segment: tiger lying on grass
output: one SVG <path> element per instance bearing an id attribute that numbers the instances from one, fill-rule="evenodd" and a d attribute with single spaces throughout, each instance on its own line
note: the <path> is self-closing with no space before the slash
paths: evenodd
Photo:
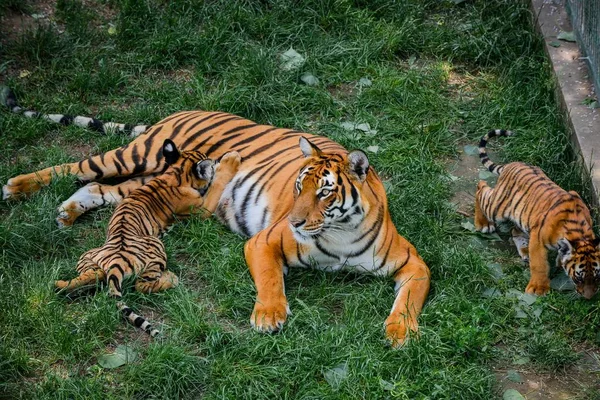
<path id="1" fill-rule="evenodd" d="M 428 294 L 430 283 L 429 269 L 409 242 L 399 235 L 391 219 L 383 184 L 364 153 L 358 150 L 350 152 L 328 138 L 256 123 L 238 116 L 222 112 L 187 111 L 172 115 L 154 125 L 126 146 L 78 162 L 60 165 L 10 179 L 3 188 L 4 199 L 13 199 L 38 190 L 58 175 L 71 174 L 84 181 L 96 181 L 112 177 L 129 178 L 120 185 L 91 184 L 82 188 L 60 206 L 58 220 L 61 225 L 69 225 L 85 211 L 109 203 L 119 202 L 129 190 L 144 183 L 142 177 L 158 173 L 166 166 L 161 147 L 165 139 L 172 139 L 179 149 L 200 151 L 214 159 L 230 151 L 237 151 L 244 158 L 239 170 L 222 194 L 216 213 L 231 230 L 250 238 L 245 245 L 245 258 L 257 288 L 257 298 L 250 320 L 252 326 L 263 333 L 280 330 L 289 313 L 288 303 L 284 290 L 284 274 L 289 267 L 312 267 L 336 270 L 343 269 L 383 276 L 392 276 L 396 284 L 396 297 L 385 323 L 386 336 L 393 346 L 401 345 L 411 331 L 416 332 L 418 327 L 417 318 Z M 4 102 L 13 112 L 54 121 L 96 126 L 96 130 L 107 131 L 107 124 L 80 117 L 41 114 L 20 109 L 13 94 L 9 91 Z"/>
<path id="2" fill-rule="evenodd" d="M 494 224 L 508 219 L 515 224 L 512 233 L 513 240 L 522 259 L 530 264 L 531 276 L 525 292 L 541 295 L 545 294 L 550 290 L 549 267 L 547 259 L 547 249 L 558 249 L 557 264 L 561 266 L 576 285 L 576 290 L 587 299 L 592 298 L 597 291 L 600 284 L 600 240 L 596 238 L 592 229 L 592 222 L 589 210 L 577 193 L 573 191 L 565 191 L 549 179 L 540 168 L 517 162 L 504 165 L 493 164 L 486 152 L 486 145 L 489 138 L 496 136 L 510 136 L 513 132 L 502 130 L 491 130 L 480 140 L 479 153 L 483 165 L 499 177 L 496 187 L 491 189 L 484 180 L 478 184 L 475 200 L 475 228 L 484 233 L 493 232 L 495 228 Z"/>
<path id="3" fill-rule="evenodd" d="M 171 140 L 165 139 L 162 152 L 168 167 L 163 174 L 156 177 L 143 186 L 133 191 L 119 204 L 110 220 L 105 244 L 101 247 L 90 250 L 82 255 L 77 265 L 78 277 L 69 281 L 60 280 L 55 283 L 57 288 L 71 291 L 82 286 L 100 281 L 107 281 L 110 296 L 121 299 L 123 278 L 133 275 L 137 275 L 135 287 L 139 292 L 148 293 L 163 291 L 178 285 L 178 277 L 166 269 L 166 256 L 164 245 L 158 237 L 176 218 L 188 216 L 195 209 L 203 208 L 206 217 L 214 212 L 225 185 L 233 178 L 239 167 L 241 161 L 238 152 L 231 152 L 224 155 L 217 166 L 201 152 L 193 151 L 179 152 Z M 118 308 L 127 319 L 137 327 L 142 329 L 153 337 L 159 333 L 145 318 L 136 314 L 122 302 L 118 302 Z"/>

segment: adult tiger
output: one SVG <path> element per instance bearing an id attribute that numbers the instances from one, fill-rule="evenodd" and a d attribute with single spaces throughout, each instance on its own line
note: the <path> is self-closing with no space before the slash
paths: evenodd
<path id="1" fill-rule="evenodd" d="M 417 331 L 417 319 L 429 291 L 430 281 L 429 269 L 409 242 L 399 235 L 390 218 L 384 187 L 362 151 L 349 152 L 339 144 L 325 137 L 259 124 L 235 115 L 222 112 L 187 111 L 172 115 L 152 126 L 143 134 L 125 146 L 79 162 L 56 166 L 10 179 L 3 188 L 4 198 L 13 198 L 36 191 L 50 182 L 55 175 L 72 174 L 87 182 L 116 177 L 130 177 L 156 174 L 166 166 L 160 145 L 169 138 L 183 151 L 198 150 L 215 159 L 230 151 L 238 151 L 243 161 L 237 174 L 227 186 L 218 205 L 217 214 L 230 229 L 250 238 L 245 247 L 246 260 L 257 289 L 257 297 L 250 323 L 259 331 L 272 332 L 280 329 L 290 311 L 284 291 L 283 273 L 289 266 L 348 269 L 375 274 L 392 276 L 396 283 L 396 297 L 390 314 L 385 322 L 386 336 L 394 346 L 402 345 L 410 331 Z M 134 186 L 142 184 L 137 180 L 130 180 L 120 185 L 112 186 L 97 184 L 82 188 L 59 207 L 59 223 L 70 225 L 77 216 L 91 208 L 120 201 Z M 9 105 L 14 110 L 16 101 Z"/>
<path id="2" fill-rule="evenodd" d="M 165 172 L 133 191 L 116 208 L 109 222 L 106 241 L 103 246 L 88 251 L 81 256 L 77 265 L 78 277 L 68 281 L 60 280 L 55 282 L 56 288 L 69 292 L 82 286 L 100 281 L 107 281 L 110 296 L 118 299 L 122 299 L 122 284 L 124 278 L 136 275 L 135 289 L 141 292 L 148 293 L 163 291 L 178 285 L 178 277 L 166 269 L 167 257 L 164 246 L 158 237 L 177 218 L 189 216 L 195 209 L 209 216 L 215 209 L 226 184 L 233 178 L 240 165 L 240 157 L 235 151 L 224 155 L 216 167 L 214 162 L 198 151 L 189 151 L 180 153 L 173 142 L 167 139 L 163 146 L 163 155 L 168 166 Z M 120 301 L 117 304 L 124 317 L 137 327 L 142 329 L 153 337 L 160 333 L 143 317 L 136 314 L 124 303 Z"/>
<path id="3" fill-rule="evenodd" d="M 511 136 L 513 132 L 504 130 L 491 130 L 480 140 L 479 153 L 483 165 L 499 177 L 496 187 L 491 189 L 484 180 L 478 184 L 475 200 L 475 228 L 484 233 L 495 231 L 494 223 L 509 220 L 515 224 L 512 233 L 513 241 L 521 257 L 530 264 L 531 276 L 525 292 L 541 295 L 545 294 L 550 290 L 549 267 L 547 259 L 547 249 L 553 248 L 558 250 L 557 264 L 561 266 L 576 285 L 576 291 L 589 300 L 596 293 L 600 284 L 600 240 L 596 238 L 592 229 L 592 222 L 589 210 L 578 194 L 573 191 L 565 191 L 547 177 L 540 168 L 517 162 L 501 165 L 493 163 L 487 155 L 486 146 L 490 137 L 501 136 Z"/>

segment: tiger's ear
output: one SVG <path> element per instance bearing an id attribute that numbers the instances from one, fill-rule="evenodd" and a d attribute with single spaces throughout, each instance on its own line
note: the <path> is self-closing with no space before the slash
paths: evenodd
<path id="1" fill-rule="evenodd" d="M 179 159 L 180 155 L 180 154 L 174 142 L 169 139 L 166 139 L 163 144 L 163 155 L 167 164 L 170 165 L 174 164 Z"/>
<path id="2" fill-rule="evenodd" d="M 363 182 L 366 178 L 369 167 L 369 162 L 367 157 L 365 153 L 359 150 L 355 150 L 348 154 L 348 159 L 349 167 L 352 172 L 356 174 L 360 181 Z"/>
<path id="3" fill-rule="evenodd" d="M 214 174 L 214 163 L 211 159 L 208 159 L 197 162 L 193 170 L 194 175 L 199 179 L 206 180 L 207 182 L 211 182 Z"/>
<path id="4" fill-rule="evenodd" d="M 563 238 L 562 238 L 557 241 L 558 246 L 558 252 L 561 258 L 562 257 L 570 256 L 572 251 L 572 245 L 567 239 Z"/>
<path id="5" fill-rule="evenodd" d="M 300 137 L 299 144 L 304 157 L 308 158 L 309 157 L 318 157 L 322 156 L 322 153 L 320 149 L 306 138 L 304 137 Z"/>

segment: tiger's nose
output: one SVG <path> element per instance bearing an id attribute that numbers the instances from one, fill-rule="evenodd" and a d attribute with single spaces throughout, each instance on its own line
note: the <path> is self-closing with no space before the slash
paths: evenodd
<path id="1" fill-rule="evenodd" d="M 296 227 L 294 228 L 298 228 L 300 227 L 306 223 L 306 221 L 305 219 L 299 220 L 300 219 L 289 218 L 289 220 L 292 226 Z"/>

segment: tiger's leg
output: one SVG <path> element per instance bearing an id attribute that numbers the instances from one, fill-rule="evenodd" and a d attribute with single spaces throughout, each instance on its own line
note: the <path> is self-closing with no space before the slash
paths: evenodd
<path id="1" fill-rule="evenodd" d="M 140 187 L 154 177 L 154 175 L 147 175 L 149 176 L 135 177 L 117 185 L 109 185 L 92 182 L 81 188 L 59 206 L 58 210 L 57 223 L 60 228 L 71 226 L 79 216 L 92 209 L 110 204 L 118 204 L 134 190 Z"/>
<path id="2" fill-rule="evenodd" d="M 520 256 L 525 263 L 529 263 L 529 249 L 528 247 L 529 239 L 528 235 L 517 227 L 513 227 L 511 231 L 512 240 Z"/>
<path id="3" fill-rule="evenodd" d="M 396 297 L 391 311 L 385 322 L 386 337 L 393 347 L 400 347 L 405 341 L 411 333 L 416 334 L 418 331 L 418 323 L 417 318 L 421 311 L 428 294 L 430 286 L 430 272 L 428 267 L 417 254 L 415 249 L 405 240 L 401 238 L 401 247 L 395 247 L 399 249 L 405 249 L 409 246 L 409 251 L 398 251 L 398 259 L 391 261 L 398 265 L 403 265 L 394 275 Z"/>
<path id="4" fill-rule="evenodd" d="M 489 201 L 493 193 L 493 189 L 489 187 L 485 181 L 481 180 L 478 185 L 477 190 L 475 197 L 475 210 L 474 221 L 475 229 L 483 233 L 491 233 L 495 231 L 495 227 L 494 222 L 489 219 L 483 211 L 482 205 Z"/>
<path id="5" fill-rule="evenodd" d="M 100 281 L 103 281 L 106 275 L 104 271 L 88 254 L 98 249 L 95 249 L 83 254 L 78 263 L 77 268 L 79 275 L 77 278 L 67 281 L 61 280 L 55 281 L 55 287 L 58 289 L 66 289 L 67 291 L 71 291 L 77 288 Z"/>
<path id="6" fill-rule="evenodd" d="M 114 177 L 127 177 L 133 175 L 146 175 L 160 171 L 164 165 L 164 159 L 158 157 L 153 153 L 139 165 L 130 160 L 138 160 L 146 147 L 151 145 L 145 143 L 153 134 L 152 128 L 148 133 L 142 136 L 127 145 L 87 159 L 79 162 L 69 163 L 51 167 L 31 173 L 21 175 L 11 178 L 3 188 L 3 199 L 16 199 L 37 191 L 42 187 L 47 185 L 57 176 L 76 175 L 81 181 L 94 181 Z"/>
<path id="7" fill-rule="evenodd" d="M 530 265 L 531 277 L 525 291 L 532 294 L 543 295 L 547 293 L 550 289 L 549 266 L 547 259 L 547 250 L 541 239 L 539 230 L 530 232 L 529 247 Z"/>
<path id="8" fill-rule="evenodd" d="M 244 248 L 246 261 L 257 290 L 257 297 L 250 321 L 252 327 L 261 332 L 276 332 L 282 328 L 290 312 L 284 289 L 282 243 L 268 242 L 268 236 L 263 230 L 247 241 Z M 279 233 L 273 232 L 273 237 L 280 237 Z"/>
<path id="9" fill-rule="evenodd" d="M 135 285 L 136 291 L 144 293 L 153 293 L 163 291 L 178 286 L 178 277 L 173 272 L 165 270 L 165 263 L 161 261 L 162 262 L 153 262 L 149 264 L 141 275 L 137 279 Z"/>

